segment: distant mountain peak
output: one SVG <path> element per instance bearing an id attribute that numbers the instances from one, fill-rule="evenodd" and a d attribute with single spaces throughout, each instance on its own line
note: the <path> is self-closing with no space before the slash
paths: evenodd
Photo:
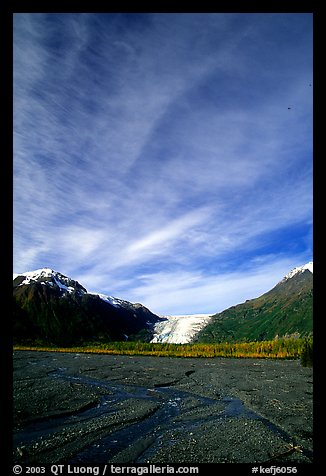
<path id="1" fill-rule="evenodd" d="M 90 293 L 78 282 L 50 268 L 45 267 L 31 271 L 13 275 L 14 321 L 14 337 L 17 342 L 31 342 L 38 339 L 46 343 L 54 343 L 58 345 L 75 344 L 80 342 L 121 340 L 142 338 L 149 341 L 153 334 L 154 324 L 161 319 L 143 305 L 96 293 Z"/>
<path id="2" fill-rule="evenodd" d="M 312 323 L 313 319 L 313 262 L 311 261 L 301 266 L 294 268 L 270 290 L 258 297 L 236 305 L 214 315 L 207 325 L 198 333 L 195 339 L 198 342 L 237 342 L 255 340 L 259 341 L 266 340 L 272 340 L 277 337 L 296 336 L 302 337 L 312 335 L 313 329 Z"/>
<path id="3" fill-rule="evenodd" d="M 42 268 L 27 272 L 13 275 L 13 279 L 15 280 L 19 277 L 19 283 L 16 284 L 19 286 L 24 285 L 28 285 L 33 283 L 38 282 L 44 285 L 48 285 L 55 286 L 60 289 L 60 291 L 67 293 L 71 293 L 75 291 L 87 293 L 86 289 L 76 281 L 50 268 L 44 267 L 46 268 Z"/>
<path id="4" fill-rule="evenodd" d="M 291 278 L 300 273 L 302 273 L 306 270 L 310 271 L 313 275 L 313 261 L 311 261 L 299 267 L 296 267 L 291 270 L 283 279 L 282 282 L 287 280 Z"/>

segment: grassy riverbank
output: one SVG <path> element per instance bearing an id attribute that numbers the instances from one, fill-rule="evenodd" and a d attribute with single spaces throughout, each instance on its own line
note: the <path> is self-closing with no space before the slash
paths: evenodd
<path id="1" fill-rule="evenodd" d="M 222 357 L 245 358 L 264 358 L 287 359 L 304 359 L 307 353 L 312 353 L 312 338 L 298 339 L 288 338 L 269 341 L 252 342 L 230 343 L 226 342 L 210 344 L 177 344 L 155 343 L 131 342 L 88 343 L 81 346 L 66 347 L 64 348 L 54 346 L 34 345 L 15 345 L 13 350 L 28 350 L 43 351 L 66 352 L 77 352 L 101 354 L 130 355 L 164 356 L 171 357 Z"/>

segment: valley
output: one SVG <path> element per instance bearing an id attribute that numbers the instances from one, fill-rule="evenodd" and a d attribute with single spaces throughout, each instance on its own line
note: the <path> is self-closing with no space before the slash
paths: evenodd
<path id="1" fill-rule="evenodd" d="M 14 365 L 14 461 L 18 463 L 135 463 L 188 463 L 287 462 L 291 463 L 312 462 L 312 368 L 303 368 L 297 360 L 233 359 L 218 358 L 206 359 L 113 355 L 93 355 L 78 353 L 62 353 L 15 351 L 13 359 Z"/>
<path id="2" fill-rule="evenodd" d="M 143 305 L 100 293 L 90 293 L 77 281 L 49 268 L 44 268 L 13 276 L 13 313 L 14 321 L 13 332 L 15 344 L 33 345 L 48 344 L 60 347 L 82 345 L 89 342 L 147 342 L 169 344 L 238 342 L 262 341 L 293 337 L 297 338 L 312 337 L 313 323 L 313 261 L 293 269 L 269 291 L 258 297 L 233 306 L 215 314 L 197 314 L 158 316 Z"/>
<path id="3" fill-rule="evenodd" d="M 151 463 L 165 464 L 190 463 L 311 463 L 313 458 L 312 413 L 313 402 L 312 377 L 312 321 L 313 277 L 312 262 L 291 271 L 268 292 L 213 315 L 206 314 L 158 316 L 143 305 L 100 293 L 90 293 L 78 282 L 48 267 L 14 276 L 13 285 L 14 312 L 13 401 L 14 416 L 13 459 L 16 464 Z"/>

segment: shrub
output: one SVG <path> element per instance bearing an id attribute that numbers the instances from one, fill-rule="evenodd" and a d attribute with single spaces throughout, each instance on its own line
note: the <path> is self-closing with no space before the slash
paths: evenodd
<path id="1" fill-rule="evenodd" d="M 300 359 L 301 365 L 304 367 L 312 367 L 313 365 L 313 342 L 311 338 L 306 338 L 305 340 L 304 338 L 303 346 Z"/>

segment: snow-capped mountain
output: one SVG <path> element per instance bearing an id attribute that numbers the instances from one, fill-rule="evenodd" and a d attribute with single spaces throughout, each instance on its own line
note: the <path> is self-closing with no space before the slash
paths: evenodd
<path id="1" fill-rule="evenodd" d="M 269 291 L 256 298 L 234 306 L 214 315 L 208 324 L 196 335 L 196 340 L 202 342 L 268 340 L 278 337 L 291 335 L 302 336 L 311 335 L 313 328 L 313 261 L 293 269 Z"/>
<path id="2" fill-rule="evenodd" d="M 28 285 L 34 283 L 39 283 L 43 285 L 49 286 L 60 291 L 63 295 L 67 293 L 80 293 L 98 296 L 99 298 L 115 307 L 121 307 L 130 308 L 130 306 L 137 306 L 137 304 L 133 304 L 127 301 L 100 293 L 92 292 L 88 292 L 79 282 L 68 277 L 50 268 L 42 268 L 29 272 L 22 273 L 20 274 L 14 273 L 13 276 L 16 286 Z"/>
<path id="3" fill-rule="evenodd" d="M 310 271 L 313 275 L 313 262 L 311 261 L 302 266 L 293 268 L 283 279 L 282 281 L 285 281 L 293 277 L 297 274 L 302 273 L 306 270 Z"/>
<path id="4" fill-rule="evenodd" d="M 163 320 L 154 325 L 154 336 L 151 342 L 164 343 L 178 343 L 182 344 L 191 342 L 195 336 L 210 320 L 211 316 L 208 314 L 198 314 L 194 315 L 164 316 Z"/>
<path id="5" fill-rule="evenodd" d="M 97 340 L 124 340 L 137 338 L 146 341 L 166 343 L 186 343 L 196 341 L 209 342 L 247 340 L 259 340 L 272 339 L 276 336 L 293 334 L 306 335 L 312 332 L 313 261 L 293 269 L 272 289 L 258 298 L 249 300 L 215 315 L 201 314 L 159 317 L 142 305 L 99 293 L 89 292 L 78 282 L 50 268 L 45 268 L 13 275 L 14 315 L 14 338 L 16 342 L 39 340 L 43 342 L 66 344 Z"/>
<path id="6" fill-rule="evenodd" d="M 72 293 L 74 292 L 87 293 L 87 290 L 76 281 L 50 268 L 42 268 L 30 272 L 26 272 L 21 274 L 13 274 L 13 279 L 17 287 L 18 286 L 29 285 L 33 283 L 39 283 L 43 285 L 50 286 L 59 289 L 63 293 Z"/>
<path id="7" fill-rule="evenodd" d="M 14 339 L 17 343 L 22 342 L 32 342 L 36 340 L 46 343 L 65 344 L 74 344 L 96 340 L 124 340 L 138 338 L 149 342 L 153 335 L 153 325 L 161 319 L 143 305 L 96 293 L 90 293 L 78 282 L 50 268 L 43 268 L 20 274 L 14 274 L 13 279 L 14 314 Z"/>

